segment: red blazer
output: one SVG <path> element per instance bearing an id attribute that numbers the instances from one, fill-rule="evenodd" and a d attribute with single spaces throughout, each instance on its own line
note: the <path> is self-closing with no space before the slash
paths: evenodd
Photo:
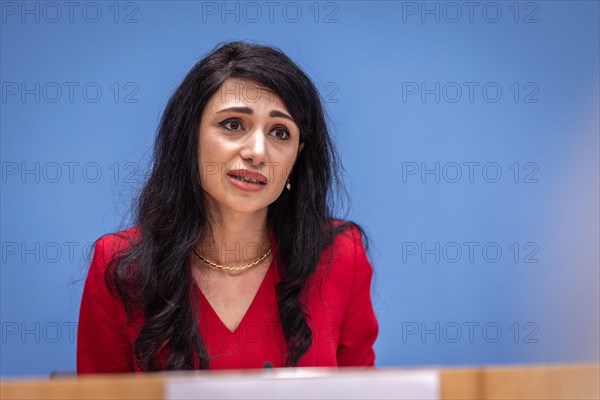
<path id="1" fill-rule="evenodd" d="M 373 269 L 367 257 L 357 228 L 351 227 L 338 235 L 332 244 L 333 256 L 328 269 L 326 250 L 322 255 L 316 271 L 307 284 L 309 325 L 313 333 L 313 343 L 310 349 L 299 361 L 299 366 L 373 366 L 375 358 L 373 346 L 378 334 L 378 323 L 372 307 L 370 288 Z M 133 344 L 137 334 L 128 324 L 124 307 L 120 300 L 109 291 L 104 279 L 105 268 L 115 252 L 127 245 L 126 241 L 114 234 L 100 239 L 95 245 L 93 257 L 84 288 L 79 317 L 77 345 L 77 373 L 109 373 L 141 371 L 134 358 Z M 224 325 L 200 291 L 199 328 L 209 355 L 211 369 L 228 369 L 261 368 L 268 362 L 274 367 L 284 367 L 286 344 L 278 316 L 275 283 L 279 281 L 276 262 L 276 244 L 273 238 L 273 261 L 252 303 L 237 328 L 232 332 Z M 136 236 L 140 234 L 136 227 L 119 233 L 126 236 Z"/>

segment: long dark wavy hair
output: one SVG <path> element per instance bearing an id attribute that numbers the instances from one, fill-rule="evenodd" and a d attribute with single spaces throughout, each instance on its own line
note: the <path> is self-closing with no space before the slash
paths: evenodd
<path id="1" fill-rule="evenodd" d="M 194 66 L 170 98 L 162 116 L 155 141 L 151 172 L 134 205 L 134 218 L 141 235 L 136 240 L 129 239 L 131 245 L 111 259 L 104 278 L 111 289 L 123 302 L 129 316 L 142 315 L 143 319 L 133 349 L 137 363 L 143 371 L 205 369 L 210 368 L 209 356 L 199 331 L 198 296 L 187 258 L 210 222 L 205 197 L 199 178 L 198 133 L 201 116 L 206 104 L 228 78 L 245 78 L 272 90 L 280 96 L 300 129 L 300 142 L 304 144 L 291 174 L 292 191 L 285 190 L 268 208 L 268 226 L 276 237 L 278 269 L 282 279 L 276 288 L 280 321 L 287 344 L 286 366 L 295 366 L 312 344 L 312 334 L 303 296 L 306 283 L 314 272 L 322 252 L 336 236 L 354 222 L 333 223 L 334 200 L 339 198 L 341 167 L 329 134 L 319 92 L 308 76 L 283 52 L 273 47 L 252 43 L 236 41 L 219 45 Z"/>

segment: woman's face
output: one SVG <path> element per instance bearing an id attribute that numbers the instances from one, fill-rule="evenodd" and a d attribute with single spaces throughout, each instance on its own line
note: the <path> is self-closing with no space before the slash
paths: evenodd
<path id="1" fill-rule="evenodd" d="M 200 122 L 198 146 L 198 153 L 201 184 L 212 205 L 223 211 L 250 213 L 261 210 L 266 212 L 266 207 L 277 199 L 283 190 L 294 163 L 303 146 L 299 144 L 300 132 L 281 98 L 273 92 L 252 81 L 232 78 L 225 81 L 204 108 Z"/>

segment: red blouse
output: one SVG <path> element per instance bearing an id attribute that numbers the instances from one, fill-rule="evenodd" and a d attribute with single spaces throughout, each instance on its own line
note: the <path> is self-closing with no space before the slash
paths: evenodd
<path id="1" fill-rule="evenodd" d="M 327 251 L 323 252 L 317 270 L 307 283 L 309 325 L 313 333 L 313 345 L 299 361 L 299 366 L 373 366 L 375 358 L 373 346 L 378 333 L 378 324 L 373 309 L 370 294 L 372 267 L 367 257 L 357 228 L 352 227 L 339 234 L 330 248 L 333 252 L 330 265 Z M 141 371 L 134 358 L 133 348 L 136 332 L 128 324 L 124 307 L 120 300 L 109 291 L 104 279 L 105 268 L 114 253 L 127 245 L 125 240 L 115 235 L 109 235 L 96 242 L 93 258 L 84 287 L 79 318 L 77 346 L 77 373 L 111 373 Z M 261 368 L 268 362 L 274 367 L 283 367 L 285 363 L 286 344 L 279 320 L 275 285 L 280 279 L 277 269 L 275 240 L 273 239 L 273 260 L 249 308 L 236 329 L 232 332 L 224 325 L 200 290 L 199 329 L 209 355 L 211 369 L 228 369 Z M 119 234 L 126 236 L 140 234 L 135 227 Z"/>

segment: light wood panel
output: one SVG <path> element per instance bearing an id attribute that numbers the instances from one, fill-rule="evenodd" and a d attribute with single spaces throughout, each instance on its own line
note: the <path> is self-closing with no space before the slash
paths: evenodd
<path id="1" fill-rule="evenodd" d="M 508 399 L 512 400 L 521 399 L 538 399 L 542 400 L 559 399 L 569 400 L 580 399 L 600 399 L 600 365 L 574 365 L 570 366 L 556 365 L 547 366 L 517 366 L 475 369 L 446 369 L 441 371 L 441 396 L 443 400 Z"/>
<path id="2" fill-rule="evenodd" d="M 142 400 L 157 399 L 163 399 L 163 391 L 165 375 L 161 374 L 148 374 L 146 375 L 103 375 L 73 378 L 57 378 L 50 380 L 31 380 L 8 382 L 1 382 L 0 387 L 0 400 L 16 399 L 80 400 L 87 399 L 138 399 Z"/>
<path id="3" fill-rule="evenodd" d="M 560 399 L 569 400 L 600 399 L 600 367 L 597 363 L 588 365 L 549 365 L 492 367 L 482 368 L 449 368 L 439 369 L 441 399 L 448 400 L 537 399 Z M 0 383 L 0 399 L 130 399 L 164 399 L 166 382 L 183 381 L 197 377 L 198 373 L 166 373 L 118 375 L 103 375 L 49 379 L 5 380 Z M 255 381 L 262 380 L 261 385 L 268 386 L 269 382 L 260 372 L 236 371 L 216 371 L 202 374 L 224 377 L 227 373 L 242 373 L 249 380 Z M 399 377 L 407 375 L 407 371 L 418 371 L 409 369 L 386 369 L 381 371 L 373 370 L 363 372 L 367 378 L 370 374 L 398 374 Z M 327 374 L 356 373 L 356 370 L 326 370 L 322 379 L 327 382 Z"/>

